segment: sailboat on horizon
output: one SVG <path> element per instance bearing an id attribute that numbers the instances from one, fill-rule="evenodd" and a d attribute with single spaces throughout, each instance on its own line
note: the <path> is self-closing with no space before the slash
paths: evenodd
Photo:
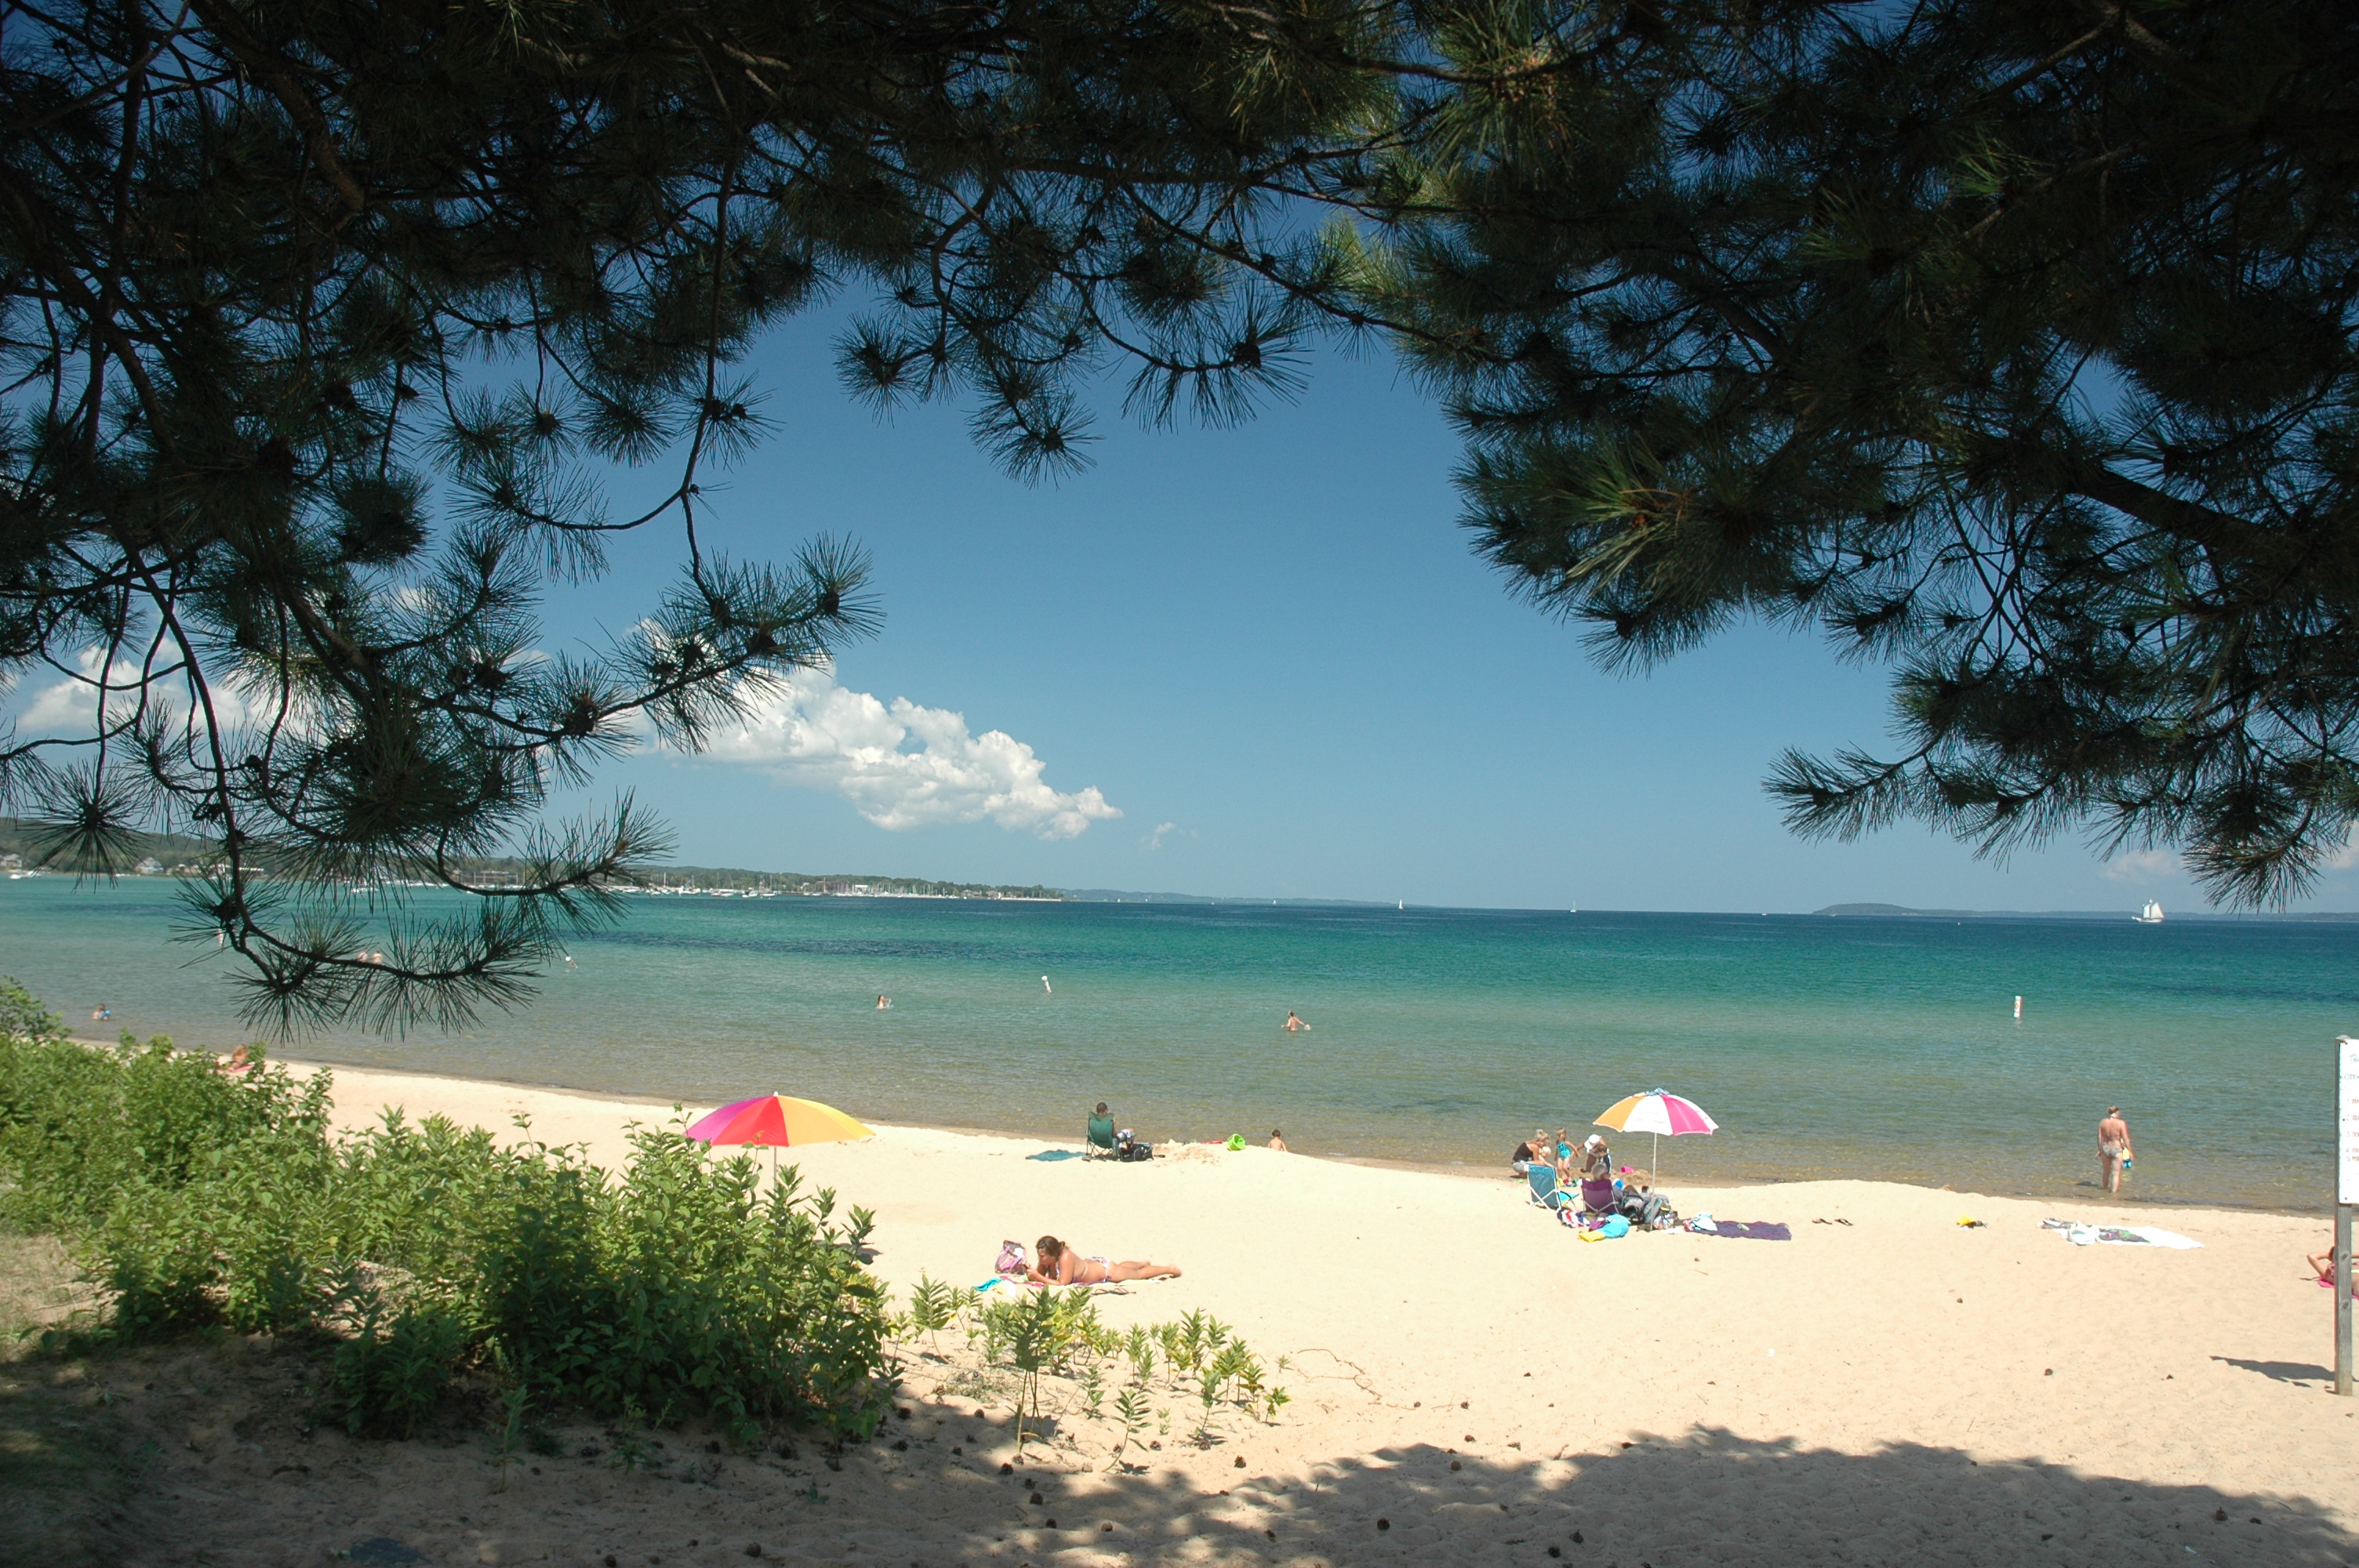
<path id="1" fill-rule="evenodd" d="M 2165 919 L 2165 914 L 2158 901 L 2149 900 L 2139 914 L 2134 918 L 2138 924 L 2162 924 Z"/>

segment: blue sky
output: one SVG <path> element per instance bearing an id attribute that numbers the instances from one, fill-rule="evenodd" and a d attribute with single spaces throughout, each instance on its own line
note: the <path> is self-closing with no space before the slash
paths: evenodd
<path id="1" fill-rule="evenodd" d="M 851 535 L 871 550 L 887 622 L 880 638 L 848 651 L 834 675 L 839 690 L 962 714 L 969 737 L 1000 730 L 1034 753 L 1039 785 L 1066 797 L 1093 787 L 1120 816 L 1083 816 L 1079 833 L 1045 838 L 1035 817 L 881 827 L 879 797 L 846 798 L 840 766 L 773 765 L 758 742 L 724 760 L 645 756 L 610 771 L 672 822 L 684 861 L 1119 888 L 1506 906 L 1794 911 L 1849 899 L 1970 907 L 2090 908 L 2200 903 L 2169 856 L 2107 867 L 2075 842 L 1996 866 L 1913 826 L 1846 846 L 1804 843 L 1785 833 L 1759 784 L 1781 746 L 1876 745 L 1886 733 L 1882 680 L 1781 631 L 1745 628 L 1643 677 L 1612 676 L 1588 664 L 1572 632 L 1516 601 L 1468 547 L 1449 476 L 1459 449 L 1436 410 L 1383 355 L 1320 357 L 1302 397 L 1234 430 L 1138 430 L 1105 400 L 1091 469 L 1054 485 L 1028 486 L 1002 474 L 968 440 L 960 406 L 931 405 L 881 422 L 837 389 L 827 346 L 841 317 L 821 311 L 768 340 L 755 361 L 777 431 L 713 500 L 719 537 L 733 555 L 780 557 L 817 531 Z M 619 620 L 678 548 L 672 533 L 632 543 L 584 603 Z M 2332 875 L 2318 903 L 2359 903 L 2359 876 Z"/>
<path id="2" fill-rule="evenodd" d="M 2190 908 L 2201 902 L 2169 854 L 2105 865 L 2074 842 L 1996 865 L 1914 826 L 1847 845 L 1809 844 L 1786 834 L 1759 784 L 1782 747 L 1879 746 L 1886 731 L 1880 675 L 1838 663 L 1815 641 L 1751 626 L 1639 677 L 1611 676 L 1588 664 L 1575 633 L 1520 603 L 1468 548 L 1449 477 L 1460 450 L 1438 413 L 1382 354 L 1320 356 L 1302 396 L 1235 430 L 1138 430 L 1105 398 L 1091 469 L 1054 485 L 1028 486 L 1000 472 L 969 440 L 961 406 L 930 405 L 881 422 L 837 387 L 830 344 L 844 316 L 830 308 L 788 324 L 754 359 L 775 433 L 710 497 L 705 542 L 740 558 L 787 558 L 812 534 L 848 535 L 873 553 L 885 630 L 705 758 L 645 753 L 603 771 L 594 798 L 628 786 L 671 824 L 686 863 L 1245 895 L 1336 897 L 1476 906 L 1792 911 L 1845 900 L 1984 908 Z M 549 642 L 633 622 L 679 568 L 679 532 L 669 524 L 618 542 L 603 579 L 551 594 Z M 2312 904 L 2359 907 L 2359 871 L 2330 873 Z"/>

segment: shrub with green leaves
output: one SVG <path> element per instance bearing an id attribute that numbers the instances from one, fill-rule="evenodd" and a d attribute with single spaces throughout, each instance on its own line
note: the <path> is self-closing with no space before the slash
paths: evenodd
<path id="1" fill-rule="evenodd" d="M 857 1260 L 872 1217 L 857 1207 L 839 1221 L 831 1191 L 804 1195 L 790 1168 L 767 1188 L 750 1157 L 723 1160 L 673 1130 L 635 1129 L 629 1164 L 614 1175 L 569 1151 L 527 1141 L 501 1147 L 487 1131 L 391 1113 L 364 1132 L 332 1132 L 327 1073 L 300 1081 L 267 1064 L 233 1077 L 202 1054 L 173 1053 L 167 1041 L 95 1049 L 71 1041 L 10 981 L 0 995 L 0 1218 L 63 1236 L 86 1272 L 106 1289 L 113 1331 L 145 1336 L 216 1322 L 244 1331 L 315 1330 L 341 1335 L 332 1403 L 355 1432 L 412 1431 L 460 1363 L 474 1364 L 537 1400 L 571 1399 L 603 1415 L 644 1411 L 658 1423 L 701 1413 L 747 1437 L 766 1422 L 818 1423 L 853 1437 L 871 1434 L 885 1407 L 886 1301 Z"/>
<path id="2" fill-rule="evenodd" d="M 371 1292 L 362 1306 L 358 1330 L 336 1349 L 328 1397 L 329 1408 L 353 1433 L 408 1437 L 433 1411 L 467 1343 L 466 1330 L 455 1316 L 434 1306 L 418 1305 L 389 1313 L 381 1299 Z"/>

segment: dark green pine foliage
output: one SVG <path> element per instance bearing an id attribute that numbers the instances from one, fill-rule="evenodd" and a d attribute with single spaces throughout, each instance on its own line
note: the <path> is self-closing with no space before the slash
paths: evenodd
<path id="1" fill-rule="evenodd" d="M 1471 445 L 1462 481 L 1482 547 L 1539 604 L 1584 623 L 1609 665 L 1663 658 L 1748 615 L 1818 630 L 1845 654 L 1894 667 L 1898 754 L 1785 758 L 1769 786 L 1800 831 L 1844 837 L 1907 816 L 1931 820 L 1996 851 L 2081 828 L 2106 849 L 2174 843 L 2214 895 L 2243 903 L 2283 899 L 2345 849 L 2359 805 L 2353 751 L 2359 704 L 2359 526 L 2354 526 L 2354 290 L 2359 290 L 2359 9 L 2299 0 L 1966 0 L 1887 6 L 1758 0 L 1632 0 L 1632 4 L 1485 5 L 1434 24 L 1433 134 L 1392 170 L 1397 244 L 1364 277 L 1447 398 Z"/>
<path id="2" fill-rule="evenodd" d="M 1018 474 L 1073 464 L 1087 436 L 1077 385 L 1126 366 L 1133 414 L 1230 419 L 1288 381 L 1303 334 L 1332 319 L 1341 248 L 1283 215 L 1283 202 L 1346 184 L 1391 135 L 1392 90 L 1353 59 L 1395 48 L 1388 14 L 1313 0 L 1248 10 L 1062 0 L 1041 5 L 620 0 L 195 0 L 0 7 L 0 679 L 78 683 L 79 725 L 0 736 L 0 810 L 35 817 L 55 852 L 105 869 L 137 827 L 199 834 L 220 845 L 213 878 L 191 894 L 188 936 L 209 949 L 223 931 L 266 1025 L 462 1023 L 479 1006 L 517 1003 L 567 928 L 603 919 L 664 838 L 626 798 L 601 821 L 545 826 L 544 800 L 638 738 L 691 750 L 775 679 L 875 624 L 858 550 L 821 538 L 780 568 L 721 559 L 698 546 L 712 479 L 762 435 L 762 397 L 738 366 L 761 330 L 839 286 L 877 300 L 841 348 L 844 381 L 865 397 L 966 396 L 979 438 Z M 651 526 L 678 531 L 679 578 L 601 648 L 550 651 L 538 614 L 542 594 L 601 572 L 608 535 Z M 389 881 L 461 882 L 462 857 L 520 856 L 516 886 L 469 890 L 472 914 L 428 919 Z M 608 492 L 623 470 L 654 470 L 653 505 L 617 509 Z"/>

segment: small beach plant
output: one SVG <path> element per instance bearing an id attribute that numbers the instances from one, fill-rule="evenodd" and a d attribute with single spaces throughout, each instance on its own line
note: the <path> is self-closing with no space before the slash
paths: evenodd
<path id="1" fill-rule="evenodd" d="M 1123 1466 L 1123 1456 L 1127 1449 L 1137 1444 L 1140 1433 L 1147 1422 L 1150 1413 L 1147 1398 L 1142 1388 L 1131 1387 L 1123 1390 L 1115 1398 L 1114 1411 L 1120 1428 L 1110 1464 L 1115 1467 Z"/>
<path id="2" fill-rule="evenodd" d="M 944 1379 L 940 1389 L 979 1400 L 994 1388 L 1016 1411 L 1019 1456 L 1044 1434 L 1059 1411 L 1090 1421 L 1113 1420 L 1118 1426 L 1109 1464 L 1118 1467 L 1152 1417 L 1159 1438 L 1170 1436 L 1173 1411 L 1151 1404 L 1158 1388 L 1187 1394 L 1201 1410 L 1190 1436 L 1199 1443 L 1215 1442 L 1223 1406 L 1267 1422 L 1289 1400 L 1284 1390 L 1266 1387 L 1263 1364 L 1228 1325 L 1200 1310 L 1176 1320 L 1115 1330 L 1103 1322 L 1088 1290 L 1035 1292 L 1015 1300 L 972 1302 L 964 1307 L 967 1339 L 978 1364 L 960 1367 Z M 1120 1366 L 1128 1379 L 1108 1400 L 1110 1370 Z M 905 1331 L 921 1331 L 915 1306 L 897 1322 Z M 1070 1396 L 1059 1390 L 1070 1379 Z"/>
<path id="3" fill-rule="evenodd" d="M 393 1309 L 372 1291 L 358 1303 L 359 1331 L 336 1348 L 328 1399 L 331 1410 L 353 1433 L 409 1437 L 440 1402 L 467 1338 L 460 1322 L 449 1314 L 430 1306 Z"/>
<path id="4" fill-rule="evenodd" d="M 1133 1325 L 1125 1339 L 1125 1349 L 1132 1364 L 1134 1379 L 1142 1387 L 1151 1384 L 1156 1368 L 1156 1351 L 1158 1339 L 1146 1325 Z"/>
<path id="5" fill-rule="evenodd" d="M 928 1335 L 929 1345 L 934 1342 L 940 1332 L 954 1322 L 960 1304 L 960 1292 L 954 1285 L 936 1281 L 922 1273 L 912 1292 L 906 1321 L 909 1329 Z"/>

